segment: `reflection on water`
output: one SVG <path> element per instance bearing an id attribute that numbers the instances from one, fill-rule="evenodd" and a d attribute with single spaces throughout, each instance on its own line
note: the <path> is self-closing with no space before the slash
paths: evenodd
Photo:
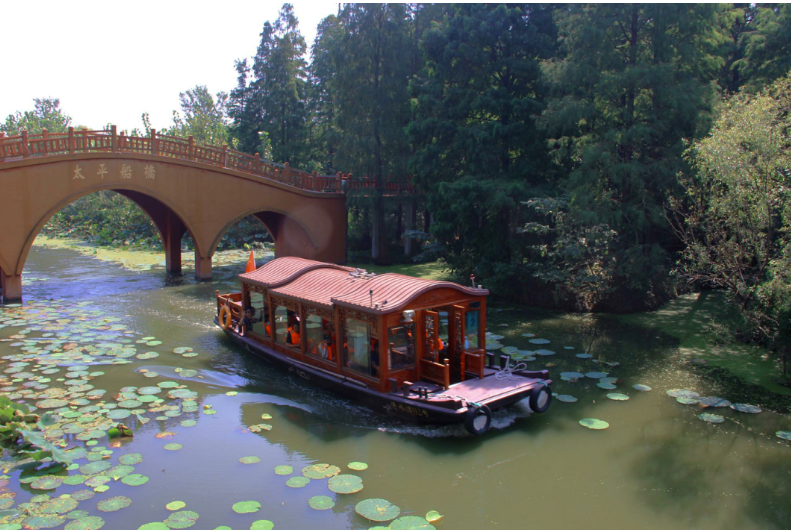
<path id="1" fill-rule="evenodd" d="M 33 248 L 27 266 L 26 302 L 52 299 L 70 302 L 91 301 L 91 308 L 119 319 L 136 338 L 153 335 L 164 344 L 155 346 L 139 345 L 138 352 L 155 351 L 160 356 L 123 365 L 103 365 L 101 385 L 110 395 L 127 386 L 143 387 L 172 380 L 200 393 L 198 409 L 138 426 L 134 439 L 116 450 L 116 455 L 137 452 L 145 456 L 134 472 L 151 477 L 145 486 L 133 487 L 118 483 L 78 507 L 94 514 L 97 501 L 112 495 L 129 495 L 136 509 L 102 514 L 109 528 L 132 528 L 169 517 L 164 504 L 180 499 L 201 516 L 196 528 L 248 528 L 255 519 L 271 519 L 279 529 L 374 527 L 354 513 L 354 504 L 368 497 L 382 497 L 401 507 L 405 515 L 424 515 L 431 509 L 446 515 L 441 527 L 457 529 L 515 528 L 541 523 L 560 528 L 787 529 L 791 515 L 791 446 L 773 436 L 776 430 L 791 430 L 790 419 L 767 411 L 753 415 L 717 408 L 727 421 L 715 426 L 697 419 L 698 405 L 682 405 L 664 393 L 669 388 L 684 388 L 729 399 L 728 390 L 689 371 L 672 338 L 600 317 L 489 309 L 489 331 L 503 336 L 501 343 L 524 351 L 549 350 L 525 363 L 531 368 L 551 367 L 554 392 L 578 397 L 577 403 L 554 402 L 546 414 L 531 416 L 525 405 L 495 413 L 494 429 L 483 437 L 470 437 L 459 425 L 436 428 L 396 422 L 291 376 L 234 347 L 212 323 L 215 289 L 233 289 L 233 267 L 220 271 L 223 282 L 197 283 L 188 276 L 170 277 L 157 267 L 150 271 L 131 271 L 66 250 Z M 348 496 L 331 494 L 323 481 L 314 480 L 304 488 L 288 488 L 272 468 L 286 463 L 294 466 L 296 474 L 307 463 L 326 462 L 343 467 L 354 460 L 368 463 L 362 492 Z M 628 401 L 611 401 L 593 378 L 561 382 L 560 372 L 607 372 Z M 307 498 L 326 494 L 334 497 L 337 505 L 326 513 L 308 508 Z M 229 507 L 246 499 L 263 503 L 258 514 L 238 515 Z M 577 423 L 588 416 L 608 421 L 610 429 L 590 432 Z M 32 495 L 11 480 L 18 506 Z M 0 341 L 0 357 L 19 354 L 9 341 Z M 172 352 L 178 346 L 192 347 L 198 355 L 186 358 Z M 239 464 L 243 456 L 260 456 L 261 464 Z M 52 495 L 72 492 L 85 487 L 61 486 Z M 523 333 L 550 340 L 548 344 L 534 344 Z M 163 449 L 169 441 L 184 445 L 178 452 Z M 250 426 L 269 424 L 273 429 L 250 433 Z M 0 328 L 1 340 L 20 328 Z M 650 393 L 633 390 L 635 383 L 651 386 Z M 184 419 L 196 419 L 196 426 L 181 426 Z"/>

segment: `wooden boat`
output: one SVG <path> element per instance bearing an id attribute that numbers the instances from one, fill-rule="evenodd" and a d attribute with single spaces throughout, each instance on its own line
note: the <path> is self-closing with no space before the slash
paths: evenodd
<path id="1" fill-rule="evenodd" d="M 511 366 L 509 356 L 501 355 L 495 366 L 494 354 L 485 351 L 486 289 L 463 286 L 452 282 L 428 280 L 391 273 L 376 275 L 358 269 L 292 257 L 277 258 L 248 273 L 240 274 L 242 292 L 216 295 L 217 322 L 227 335 L 246 349 L 314 384 L 337 391 L 384 413 L 420 423 L 463 423 L 472 434 L 486 433 L 491 423 L 491 412 L 527 398 L 533 412 L 544 412 L 552 400 L 548 371 L 525 371 Z"/>

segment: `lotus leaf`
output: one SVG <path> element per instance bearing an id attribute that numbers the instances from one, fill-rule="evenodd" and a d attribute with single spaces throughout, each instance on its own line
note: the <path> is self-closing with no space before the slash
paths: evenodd
<path id="1" fill-rule="evenodd" d="M 98 502 L 96 507 L 99 511 L 106 512 L 114 512 L 127 507 L 132 503 L 131 499 L 127 497 L 123 496 L 115 496 Z"/>
<path id="2" fill-rule="evenodd" d="M 700 419 L 709 423 L 713 423 L 715 424 L 722 423 L 726 420 L 724 417 L 719 415 L 706 413 L 697 415 Z"/>
<path id="3" fill-rule="evenodd" d="M 43 514 L 63 514 L 72 510 L 78 506 L 78 502 L 72 498 L 67 496 L 62 496 L 43 503 L 39 508 L 39 512 Z"/>
<path id="4" fill-rule="evenodd" d="M 37 478 L 30 483 L 30 487 L 33 489 L 44 490 L 53 490 L 62 484 L 64 478 L 56 476 L 44 476 Z"/>
<path id="5" fill-rule="evenodd" d="M 95 493 L 90 490 L 79 490 L 79 491 L 72 493 L 71 496 L 73 499 L 80 501 L 88 500 L 94 497 Z"/>
<path id="6" fill-rule="evenodd" d="M 61 399 L 46 399 L 36 402 L 36 407 L 43 409 L 53 409 L 68 406 L 68 401 Z"/>
<path id="7" fill-rule="evenodd" d="M 576 357 L 582 359 L 588 359 L 592 358 L 592 355 L 585 353 L 581 353 L 583 354 L 576 354 Z"/>
<path id="8" fill-rule="evenodd" d="M 239 393 L 236 391 L 229 391 L 225 393 L 227 394 L 225 395 L 230 396 L 235 396 Z"/>
<path id="9" fill-rule="evenodd" d="M 261 506 L 260 502 L 254 501 L 244 501 L 233 504 L 232 508 L 234 512 L 241 514 L 250 513 L 254 513 L 260 510 Z"/>
<path id="10" fill-rule="evenodd" d="M 134 409 L 138 408 L 142 406 L 142 402 L 136 399 L 131 399 L 127 400 L 124 400 L 118 403 L 119 407 L 127 409 Z"/>
<path id="11" fill-rule="evenodd" d="M 22 527 L 27 530 L 37 530 L 54 528 L 61 525 L 65 520 L 64 518 L 56 515 L 42 515 L 38 516 L 34 516 L 26 518 L 22 522 Z"/>
<path id="12" fill-rule="evenodd" d="M 562 372 L 560 375 L 561 379 L 565 380 L 569 380 L 580 379 L 585 377 L 585 374 L 578 372 Z"/>
<path id="13" fill-rule="evenodd" d="M 99 530 L 104 526 L 105 522 L 101 517 L 95 516 L 86 516 L 74 520 L 70 522 L 65 526 L 65 530 Z"/>
<path id="14" fill-rule="evenodd" d="M 698 399 L 698 403 L 704 406 L 716 408 L 719 407 L 731 407 L 731 402 L 727 400 L 717 397 L 703 397 Z"/>
<path id="15" fill-rule="evenodd" d="M 675 399 L 677 400 L 676 401 L 681 404 L 688 405 L 697 404 L 699 400 L 692 398 L 683 397 L 679 397 Z"/>
<path id="16" fill-rule="evenodd" d="M 322 463 L 307 466 L 302 469 L 302 473 L 305 477 L 317 480 L 337 476 L 341 470 L 336 466 Z"/>
<path id="17" fill-rule="evenodd" d="M 121 420 L 126 418 L 130 416 L 131 412 L 127 410 L 112 410 L 106 415 L 110 419 L 117 420 Z"/>
<path id="18" fill-rule="evenodd" d="M 274 522 L 267 520 L 257 520 L 251 525 L 250 530 L 272 530 L 274 527 Z"/>
<path id="19" fill-rule="evenodd" d="M 589 429 L 596 430 L 601 430 L 609 428 L 609 423 L 605 421 L 592 418 L 585 418 L 579 421 L 580 425 Z"/>
<path id="20" fill-rule="evenodd" d="M 530 343 L 539 345 L 548 344 L 550 343 L 550 341 L 546 339 L 540 338 L 534 338 L 529 340 Z"/>
<path id="21" fill-rule="evenodd" d="M 171 502 L 166 505 L 166 509 L 170 511 L 176 511 L 181 509 L 185 507 L 186 503 L 182 501 L 175 501 Z"/>
<path id="22" fill-rule="evenodd" d="M 184 420 L 180 422 L 180 426 L 185 427 L 192 427 L 198 424 L 196 420 L 188 419 L 189 420 Z"/>
<path id="23" fill-rule="evenodd" d="M 89 514 L 90 513 L 86 510 L 74 510 L 69 512 L 64 516 L 68 519 L 80 519 L 88 516 Z M 0 527 L 0 530 L 2 530 L 2 527 Z"/>
<path id="24" fill-rule="evenodd" d="M 368 468 L 368 464 L 363 462 L 352 462 L 348 464 L 348 467 L 353 470 L 358 471 L 366 470 Z"/>
<path id="25" fill-rule="evenodd" d="M 316 510 L 327 510 L 332 508 L 335 504 L 332 498 L 328 496 L 324 495 L 317 495 L 319 496 L 314 496 L 309 499 L 309 503 L 310 507 Z"/>
<path id="26" fill-rule="evenodd" d="M 550 356 L 555 354 L 555 352 L 550 350 L 544 349 L 539 349 L 532 353 L 543 356 Z"/>
<path id="27" fill-rule="evenodd" d="M 253 464 L 258 463 L 261 461 L 260 457 L 256 456 L 248 456 L 240 458 L 240 462 L 243 464 Z"/>
<path id="28" fill-rule="evenodd" d="M 183 447 L 182 444 L 176 443 L 169 443 L 164 446 L 164 449 L 171 451 L 175 451 L 179 450 Z"/>
<path id="29" fill-rule="evenodd" d="M 300 488 L 305 486 L 309 483 L 311 479 L 301 476 L 296 476 L 288 479 L 286 483 L 287 486 L 293 488 Z"/>
<path id="30" fill-rule="evenodd" d="M 122 482 L 130 486 L 137 486 L 145 484 L 150 478 L 146 476 L 141 474 L 131 474 L 126 476 L 122 480 Z"/>
<path id="31" fill-rule="evenodd" d="M 169 515 L 165 522 L 168 527 L 172 529 L 185 529 L 194 526 L 199 518 L 199 514 L 193 511 L 184 510 L 173 513 Z"/>
<path id="32" fill-rule="evenodd" d="M 777 437 L 782 439 L 784 440 L 791 441 L 791 431 L 778 431 L 775 433 Z"/>
<path id="33" fill-rule="evenodd" d="M 653 389 L 649 386 L 642 384 L 636 384 L 632 387 L 636 390 L 645 392 L 650 391 Z"/>
<path id="34" fill-rule="evenodd" d="M 559 395 L 555 397 L 559 400 L 559 401 L 569 403 L 573 403 L 578 401 L 578 399 L 570 395 Z"/>
<path id="35" fill-rule="evenodd" d="M 328 488 L 335 493 L 344 494 L 350 494 L 358 492 L 363 489 L 362 479 L 356 475 L 342 474 L 330 478 L 328 482 Z"/>
<path id="36" fill-rule="evenodd" d="M 437 511 L 436 510 L 432 510 L 428 512 L 426 516 L 426 520 L 430 523 L 432 523 L 439 522 L 444 516 Z"/>
<path id="37" fill-rule="evenodd" d="M 151 386 L 147 387 L 144 387 L 137 390 L 138 394 L 143 395 L 153 395 L 161 393 L 162 389 L 161 387 L 157 386 Z"/>
<path id="38" fill-rule="evenodd" d="M 261 418 L 265 420 L 269 420 L 273 418 L 272 417 L 270 414 L 266 413 L 265 413 L 263 414 L 262 414 Z"/>
<path id="39" fill-rule="evenodd" d="M 151 522 L 153 523 L 147 523 L 137 529 L 139 530 L 170 530 L 168 526 L 161 522 Z"/>
<path id="40" fill-rule="evenodd" d="M 666 394 L 672 397 L 678 398 L 682 397 L 685 398 L 696 399 L 700 397 L 699 394 L 690 390 L 682 389 L 672 389 L 666 391 Z"/>
<path id="41" fill-rule="evenodd" d="M 401 511 L 399 507 L 384 499 L 374 498 L 363 500 L 356 504 L 355 511 L 361 516 L 371 521 L 382 522 L 389 521 L 399 516 Z"/>
<path id="42" fill-rule="evenodd" d="M 281 465 L 276 467 L 275 468 L 275 473 L 278 475 L 289 475 L 289 474 L 293 473 L 293 467 L 289 465 Z"/>
<path id="43" fill-rule="evenodd" d="M 436 527 L 429 523 L 425 518 L 416 516 L 405 516 L 397 519 L 390 524 L 389 529 L 392 530 L 436 530 Z"/>
<path id="44" fill-rule="evenodd" d="M 599 379 L 603 378 L 607 376 L 607 373 L 603 372 L 589 372 L 585 374 L 587 378 L 595 379 Z"/>
<path id="45" fill-rule="evenodd" d="M 187 347 L 178 347 L 173 349 L 173 352 L 177 354 L 181 354 L 188 353 L 193 351 L 193 348 Z"/>
<path id="46" fill-rule="evenodd" d="M 597 387 L 608 390 L 614 390 L 618 387 L 612 383 L 608 383 L 601 382 L 597 383 Z"/>
<path id="47" fill-rule="evenodd" d="M 733 405 L 732 403 L 731 408 L 737 411 L 745 413 L 756 414 L 762 412 L 762 410 L 759 406 L 747 404 L 738 403 Z"/>
<path id="48" fill-rule="evenodd" d="M 82 474 L 87 475 L 92 475 L 100 473 L 112 467 L 112 463 L 105 461 L 97 461 L 82 465 L 79 469 Z"/>
<path id="49" fill-rule="evenodd" d="M 214 409 L 204 409 L 203 413 L 207 415 L 214 415 L 218 412 Z"/>
<path id="50" fill-rule="evenodd" d="M 83 475 L 71 475 L 64 478 L 63 483 L 67 485 L 78 485 L 84 483 L 87 477 Z"/>
<path id="51" fill-rule="evenodd" d="M 102 493 L 108 490 L 109 490 L 109 486 L 105 485 L 101 485 L 94 488 L 94 491 L 98 493 Z"/>
<path id="52" fill-rule="evenodd" d="M 621 393 L 610 393 L 608 394 L 607 395 L 607 399 L 608 398 L 615 401 L 625 401 L 630 399 L 629 396 Z"/>

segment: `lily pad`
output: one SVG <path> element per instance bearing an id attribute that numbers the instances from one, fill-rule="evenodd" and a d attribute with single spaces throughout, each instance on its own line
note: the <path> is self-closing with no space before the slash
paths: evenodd
<path id="1" fill-rule="evenodd" d="M 631 387 L 636 390 L 645 392 L 653 390 L 650 386 L 642 384 L 636 384 Z"/>
<path id="2" fill-rule="evenodd" d="M 232 507 L 233 511 L 240 514 L 253 513 L 257 512 L 261 509 L 261 504 L 256 501 L 242 501 L 235 503 Z"/>
<path id="3" fill-rule="evenodd" d="M 293 467 L 289 465 L 279 465 L 281 466 L 276 466 L 274 470 L 277 475 L 288 475 L 292 473 L 293 473 Z"/>
<path id="4" fill-rule="evenodd" d="M 731 407 L 731 402 L 722 398 L 716 397 L 703 397 L 698 400 L 701 405 L 708 407 L 715 407 L 713 408 L 722 407 Z"/>
<path id="5" fill-rule="evenodd" d="M 119 457 L 119 463 L 125 465 L 133 465 L 141 463 L 144 459 L 140 453 L 129 453 Z"/>
<path id="6" fill-rule="evenodd" d="M 127 507 L 132 503 L 131 499 L 127 497 L 123 496 L 115 496 L 98 502 L 96 507 L 99 511 L 106 512 L 114 512 Z"/>
<path id="7" fill-rule="evenodd" d="M 533 352 L 535 354 L 543 356 L 548 356 L 555 355 L 555 352 L 550 350 L 544 349 L 540 349 Z"/>
<path id="8" fill-rule="evenodd" d="M 592 356 L 591 354 L 583 353 L 581 354 L 576 354 L 576 357 L 582 359 L 588 359 L 592 358 Z"/>
<path id="9" fill-rule="evenodd" d="M 436 510 L 432 510 L 428 512 L 426 516 L 426 520 L 430 523 L 432 523 L 439 522 L 444 516 L 437 511 Z"/>
<path id="10" fill-rule="evenodd" d="M 335 493 L 344 494 L 350 494 L 360 492 L 363 488 L 362 480 L 359 476 L 348 474 L 342 474 L 330 478 L 328 482 L 328 488 Z"/>
<path id="11" fill-rule="evenodd" d="M 71 521 L 65 526 L 65 530 L 99 530 L 104 526 L 105 522 L 103 518 L 96 516 L 86 516 Z"/>
<path id="12" fill-rule="evenodd" d="M 193 348 L 187 347 L 178 347 L 173 349 L 173 352 L 177 354 L 181 354 L 188 353 L 193 351 Z"/>
<path id="13" fill-rule="evenodd" d="M 585 374 L 587 378 L 595 379 L 599 379 L 603 378 L 607 376 L 607 373 L 603 372 L 589 372 Z"/>
<path id="14" fill-rule="evenodd" d="M 336 466 L 324 463 L 320 463 L 307 466 L 302 469 L 303 476 L 312 479 L 318 480 L 335 476 L 339 474 L 341 470 Z"/>
<path id="15" fill-rule="evenodd" d="M 296 476 L 288 479 L 286 483 L 287 486 L 293 488 L 300 488 L 306 486 L 312 480 L 303 476 Z"/>
<path id="16" fill-rule="evenodd" d="M 139 486 L 144 484 L 148 482 L 149 477 L 141 474 L 131 474 L 126 476 L 122 480 L 122 482 L 130 486 Z"/>
<path id="17" fill-rule="evenodd" d="M 417 516 L 405 516 L 397 519 L 390 524 L 389 529 L 392 530 L 436 530 L 436 527 L 429 523 L 425 518 Z"/>
<path id="18" fill-rule="evenodd" d="M 182 501 L 172 501 L 166 505 L 166 509 L 170 511 L 176 511 L 181 509 L 185 507 L 186 503 Z"/>
<path id="19" fill-rule="evenodd" d="M 762 412 L 762 410 L 759 406 L 747 404 L 737 403 L 730 405 L 732 409 L 740 412 L 752 414 L 756 414 Z"/>
<path id="20" fill-rule="evenodd" d="M 561 372 L 560 376 L 562 380 L 575 380 L 580 379 L 585 377 L 585 374 L 584 374 L 580 372 Z"/>
<path id="21" fill-rule="evenodd" d="M 26 530 L 37 530 L 54 528 L 62 524 L 65 520 L 63 517 L 55 515 L 38 515 L 40 516 L 27 517 L 22 523 L 22 527 Z"/>
<path id="22" fill-rule="evenodd" d="M 692 399 L 697 399 L 701 396 L 699 394 L 693 391 L 684 389 L 672 389 L 666 391 L 666 394 L 672 397 L 678 398 L 682 397 Z"/>
<path id="23" fill-rule="evenodd" d="M 199 518 L 199 514 L 193 511 L 185 510 L 171 513 L 165 521 L 165 524 L 172 529 L 185 529 L 194 526 Z"/>
<path id="24" fill-rule="evenodd" d="M 366 470 L 368 468 L 368 464 L 363 462 L 352 462 L 348 464 L 348 467 L 353 470 L 358 471 Z"/>
<path id="25" fill-rule="evenodd" d="M 53 490 L 62 484 L 64 478 L 57 476 L 44 476 L 37 478 L 30 483 L 30 487 L 33 489 L 44 490 Z"/>
<path id="26" fill-rule="evenodd" d="M 382 522 L 389 521 L 398 517 L 401 511 L 399 507 L 384 499 L 373 498 L 361 501 L 355 505 L 355 511 L 361 516 L 371 521 Z"/>
<path id="27" fill-rule="evenodd" d="M 620 393 L 610 393 L 608 394 L 607 395 L 607 399 L 608 398 L 615 401 L 626 401 L 630 399 L 628 395 Z"/>
<path id="28" fill-rule="evenodd" d="M 724 416 L 713 414 L 708 413 L 698 414 L 698 418 L 706 422 L 716 424 L 723 423 L 725 420 Z"/>
<path id="29" fill-rule="evenodd" d="M 48 501 L 42 504 L 39 509 L 39 512 L 43 514 L 63 514 L 72 510 L 78 506 L 78 501 L 68 496 L 63 496 Z"/>
<path id="30" fill-rule="evenodd" d="M 335 505 L 335 503 L 331 497 L 324 495 L 318 495 L 310 498 L 308 502 L 311 508 L 318 510 L 327 510 L 333 508 Z"/>
<path id="31" fill-rule="evenodd" d="M 597 387 L 607 390 L 614 390 L 618 387 L 614 384 L 605 382 L 599 382 L 598 384 L 597 382 Z"/>
<path id="32" fill-rule="evenodd" d="M 791 441 L 791 431 L 778 431 L 775 433 L 777 437 L 782 439 L 784 440 Z"/>
<path id="33" fill-rule="evenodd" d="M 261 462 L 261 458 L 257 456 L 248 456 L 240 458 L 240 462 L 243 464 L 253 464 Z"/>
<path id="34" fill-rule="evenodd" d="M 269 520 L 257 520 L 251 525 L 250 530 L 272 530 L 274 527 L 274 523 Z"/>
<path id="35" fill-rule="evenodd" d="M 184 420 L 180 422 L 180 426 L 185 427 L 192 427 L 197 425 L 197 421 L 196 420 L 188 419 L 189 420 Z"/>
<path id="36" fill-rule="evenodd" d="M 593 418 L 585 418 L 579 421 L 580 425 L 589 429 L 596 430 L 601 430 L 609 428 L 609 423 L 605 421 Z"/>
<path id="37" fill-rule="evenodd" d="M 577 398 L 570 395 L 559 395 L 555 397 L 557 398 L 556 399 L 562 402 L 571 403 L 577 402 L 578 400 Z"/>
<path id="38" fill-rule="evenodd" d="M 182 444 L 176 443 L 169 443 L 164 446 L 164 450 L 165 449 L 169 451 L 176 451 L 182 449 Z"/>
<path id="39" fill-rule="evenodd" d="M 677 397 L 679 398 L 676 398 L 676 401 L 681 404 L 688 405 L 697 404 L 698 400 L 694 398 L 681 397 Z"/>
<path id="40" fill-rule="evenodd" d="M 530 343 L 539 345 L 548 344 L 550 343 L 550 341 L 546 339 L 540 338 L 534 338 L 529 340 Z"/>
<path id="41" fill-rule="evenodd" d="M 170 530 L 168 526 L 161 522 L 151 522 L 153 523 L 147 523 L 137 529 L 139 530 Z"/>

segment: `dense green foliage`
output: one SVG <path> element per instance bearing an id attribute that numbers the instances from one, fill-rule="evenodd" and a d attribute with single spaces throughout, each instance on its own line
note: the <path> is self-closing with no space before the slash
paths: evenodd
<path id="1" fill-rule="evenodd" d="M 14 135 L 19 134 L 21 129 L 25 129 L 32 134 L 40 134 L 44 128 L 49 132 L 56 133 L 66 132 L 71 123 L 71 118 L 64 114 L 60 107 L 60 103 L 59 99 L 46 98 L 39 99 L 37 97 L 34 101 L 34 111 L 17 112 L 8 116 L 3 124 L 0 124 L 0 132 L 4 132 L 8 135 Z"/>
<path id="2" fill-rule="evenodd" d="M 769 344 L 782 358 L 785 372 L 791 352 L 791 79 L 786 76 L 758 95 L 739 94 L 726 102 L 709 136 L 693 145 L 688 152 L 696 171 L 682 179 L 687 196 L 672 201 L 674 226 L 685 247 L 681 254 L 680 271 L 688 281 L 725 289 L 744 319 L 741 333 Z"/>

